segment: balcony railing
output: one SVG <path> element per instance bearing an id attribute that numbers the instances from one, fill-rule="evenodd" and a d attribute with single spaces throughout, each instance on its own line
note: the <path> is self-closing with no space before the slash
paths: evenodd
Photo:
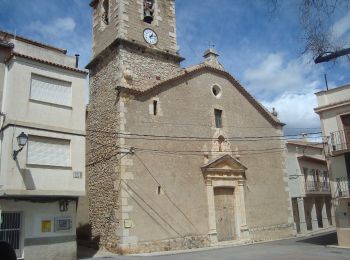
<path id="1" fill-rule="evenodd" d="M 327 193 L 330 192 L 330 186 L 329 182 L 324 182 L 310 181 L 306 181 L 305 186 L 305 188 L 306 192 L 310 193 L 315 192 L 320 193 L 318 192 L 323 192 Z"/>
<path id="2" fill-rule="evenodd" d="M 332 132 L 330 136 L 331 152 L 334 152 L 346 150 L 350 149 L 350 128 L 345 128 L 345 129 L 340 131 L 334 132 Z"/>
<path id="3" fill-rule="evenodd" d="M 336 183 L 337 185 L 335 194 L 336 198 L 346 197 L 350 197 L 349 196 L 350 185 L 349 178 L 346 177 L 336 178 Z"/>

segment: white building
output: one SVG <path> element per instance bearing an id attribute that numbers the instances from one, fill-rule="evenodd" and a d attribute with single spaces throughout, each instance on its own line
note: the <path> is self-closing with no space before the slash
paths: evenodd
<path id="1" fill-rule="evenodd" d="M 331 203 L 331 194 L 328 170 L 324 152 L 324 148 L 322 143 L 318 143 L 302 141 L 288 141 L 287 144 L 288 157 L 287 162 L 287 168 L 289 180 L 289 186 L 292 200 L 293 214 L 294 220 L 298 233 L 303 234 L 323 230 L 330 228 L 334 225 L 334 212 Z"/>
<path id="2" fill-rule="evenodd" d="M 334 199 L 336 208 L 335 214 L 338 240 L 338 245 L 350 247 L 350 199 L 349 194 L 350 162 L 350 84 L 330 90 L 316 93 L 318 103 L 318 107 L 314 110 L 320 117 L 323 135 L 327 137 L 328 145 L 327 153 L 328 157 L 328 164 L 332 185 L 332 195 Z"/>
<path id="3" fill-rule="evenodd" d="M 76 60 L 74 56 L 68 56 L 65 50 L 60 49 L 0 31 L 0 106 L 1 110 L 0 169 L 0 212 L 1 216 L 0 239 L 7 241 L 15 248 L 18 258 L 33 259 L 76 259 L 76 233 L 75 229 L 76 213 L 78 198 L 85 195 L 85 110 L 86 72 L 76 68 Z M 19 146 L 16 138 L 21 135 L 29 138 L 25 146 Z"/>

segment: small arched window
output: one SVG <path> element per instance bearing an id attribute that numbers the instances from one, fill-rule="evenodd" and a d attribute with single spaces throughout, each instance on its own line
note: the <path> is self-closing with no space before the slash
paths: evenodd
<path id="1" fill-rule="evenodd" d="M 157 100 L 153 100 L 153 115 L 156 116 L 158 112 L 158 101 Z"/>
<path id="2" fill-rule="evenodd" d="M 102 20 L 107 26 L 109 23 L 109 0 L 104 0 L 102 6 Z"/>
<path id="3" fill-rule="evenodd" d="M 144 22 L 151 24 L 154 18 L 154 0 L 144 0 Z"/>

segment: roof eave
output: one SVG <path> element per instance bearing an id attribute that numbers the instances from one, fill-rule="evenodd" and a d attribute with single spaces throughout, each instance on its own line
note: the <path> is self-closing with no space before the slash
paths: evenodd
<path id="1" fill-rule="evenodd" d="M 287 125 L 277 120 L 268 112 L 266 110 L 258 101 L 256 101 L 254 97 L 247 91 L 241 85 L 231 74 L 223 70 L 218 69 L 207 65 L 203 64 L 196 69 L 188 71 L 185 68 L 184 73 L 154 85 L 148 89 L 144 90 L 131 89 L 124 86 L 120 87 L 124 89 L 135 95 L 144 95 L 155 89 L 165 85 L 170 84 L 186 76 L 190 76 L 203 70 L 209 70 L 220 74 L 227 77 L 230 82 L 235 85 L 238 90 L 243 96 L 247 98 L 250 103 L 275 127 L 282 127 Z"/>
<path id="2" fill-rule="evenodd" d="M 6 63 L 13 59 L 14 57 L 18 57 L 31 60 L 37 62 L 52 66 L 57 67 L 62 69 L 71 71 L 87 75 L 88 73 L 88 72 L 84 70 L 80 70 L 80 69 L 67 66 L 55 63 L 45 60 L 40 59 L 26 55 L 14 52 L 5 60 Z"/>
<path id="3" fill-rule="evenodd" d="M 24 36 L 15 35 L 11 33 L 1 30 L 0 29 L 0 33 L 6 34 L 6 35 L 11 37 L 13 40 L 14 38 L 16 39 L 23 42 L 37 46 L 43 48 L 59 52 L 65 54 L 67 54 L 67 51 L 68 50 L 59 48 L 46 44 L 30 39 L 23 37 Z"/>

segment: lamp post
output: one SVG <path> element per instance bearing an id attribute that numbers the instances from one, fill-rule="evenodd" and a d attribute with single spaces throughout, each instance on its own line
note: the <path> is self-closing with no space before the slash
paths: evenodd
<path id="1" fill-rule="evenodd" d="M 342 56 L 349 55 L 350 53 L 350 48 L 346 48 L 348 49 L 344 49 L 332 52 L 324 52 L 319 55 L 314 61 L 317 64 L 323 62 L 327 62 L 333 59 L 335 59 Z"/>
<path id="2" fill-rule="evenodd" d="M 17 158 L 18 153 L 21 152 L 24 147 L 27 143 L 28 139 L 28 137 L 23 131 L 21 134 L 17 136 L 17 141 L 19 147 L 21 147 L 17 150 L 14 150 L 13 153 L 13 159 L 16 160 Z"/>

